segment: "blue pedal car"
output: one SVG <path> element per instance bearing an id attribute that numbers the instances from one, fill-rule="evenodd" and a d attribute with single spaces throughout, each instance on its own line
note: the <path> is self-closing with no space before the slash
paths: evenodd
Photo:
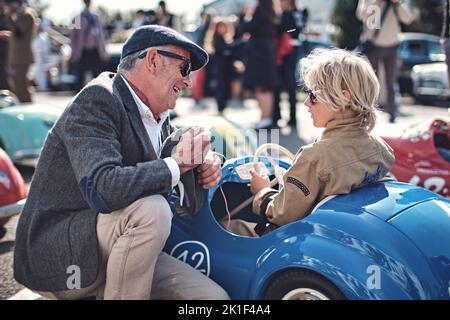
<path id="1" fill-rule="evenodd" d="M 258 238 L 245 237 L 233 234 L 224 229 L 218 222 L 232 211 L 232 217 L 257 222 L 261 219 L 251 211 L 251 202 L 247 201 L 251 196 L 245 171 L 254 162 L 256 157 L 245 157 L 228 160 L 223 167 L 220 185 L 208 191 L 207 199 L 200 210 L 192 215 L 174 216 L 171 235 L 166 244 L 164 251 L 196 268 L 224 287 L 232 299 L 285 299 L 289 300 L 308 299 L 450 299 L 450 201 L 425 189 L 396 181 L 380 181 L 353 191 L 349 194 L 330 197 L 320 202 L 306 218 L 280 227 Z M 257 157 L 273 177 L 274 172 L 289 168 L 289 163 L 269 157 Z"/>

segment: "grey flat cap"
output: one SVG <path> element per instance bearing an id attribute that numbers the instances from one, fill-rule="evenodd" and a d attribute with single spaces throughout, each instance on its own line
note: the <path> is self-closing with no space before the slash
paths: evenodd
<path id="1" fill-rule="evenodd" d="M 190 52 L 192 66 L 192 70 L 196 70 L 201 68 L 206 65 L 209 59 L 207 52 L 183 35 L 170 28 L 157 25 L 146 25 L 136 29 L 127 40 L 123 46 L 121 58 L 122 59 L 128 55 L 145 49 L 150 47 L 164 45 L 174 45 L 185 49 Z"/>

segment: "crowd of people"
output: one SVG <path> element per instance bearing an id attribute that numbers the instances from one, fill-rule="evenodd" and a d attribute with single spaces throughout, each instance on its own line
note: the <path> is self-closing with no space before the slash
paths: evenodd
<path id="1" fill-rule="evenodd" d="M 239 12 L 232 16 L 221 16 L 212 9 L 206 8 L 201 14 L 199 26 L 188 36 L 197 44 L 207 50 L 211 58 L 206 68 L 194 73 L 191 94 L 200 109 L 204 104 L 204 98 L 214 96 L 220 114 L 228 106 L 242 106 L 243 99 L 254 95 L 261 110 L 261 118 L 255 125 L 255 129 L 277 128 L 281 125 L 297 126 L 297 95 L 299 84 L 299 58 L 304 55 L 302 39 L 306 29 L 309 14 L 308 10 L 299 6 L 297 0 L 255 0 L 254 6 L 242 5 Z M 52 23 L 40 16 L 23 0 L 0 0 L 0 89 L 11 89 L 21 102 L 32 102 L 32 92 L 29 79 L 31 76 L 37 90 L 48 90 L 48 59 L 51 41 L 46 30 Z M 181 19 L 169 11 L 165 1 L 159 1 L 156 10 L 138 10 L 126 22 L 118 12 L 110 21 L 106 21 L 91 7 L 91 0 L 83 0 L 85 8 L 72 21 L 67 35 L 70 39 L 71 55 L 69 72 L 75 75 L 76 83 L 72 89 L 79 91 L 86 82 L 86 75 L 93 79 L 106 69 L 109 58 L 105 46 L 117 33 L 153 24 L 166 26 L 182 33 Z M 373 11 L 369 8 L 378 7 L 380 25 L 374 27 L 364 22 L 362 36 L 365 54 L 378 74 L 380 68 L 384 68 L 385 80 L 383 87 L 388 99 L 380 105 L 389 115 L 389 121 L 394 122 L 398 113 L 398 99 L 396 99 L 397 59 L 400 25 L 410 23 L 413 17 L 407 3 L 396 0 L 360 0 L 355 14 L 361 21 L 368 21 Z M 282 117 L 281 108 L 283 91 L 288 94 L 289 118 L 279 121 Z"/>
<path id="2" fill-rule="evenodd" d="M 70 47 L 70 72 L 74 74 L 77 80 L 73 89 L 79 91 L 85 83 L 87 72 L 94 78 L 107 68 L 108 56 L 106 50 L 106 45 L 115 31 L 125 31 L 145 25 L 152 24 L 163 25 L 181 31 L 180 21 L 177 16 L 168 11 L 165 1 L 159 1 L 157 9 L 148 11 L 138 10 L 129 22 L 124 22 L 119 12 L 111 21 L 107 21 L 91 7 L 91 0 L 83 0 L 84 8 L 67 26 L 54 26 L 52 22 L 40 14 L 24 0 L 0 0 L 0 90 L 10 90 L 15 94 L 20 102 L 32 102 L 33 90 L 44 91 L 49 90 L 49 58 L 53 51 L 59 51 L 59 47 L 63 44 L 60 39 L 53 39 L 51 35 L 58 34 L 59 38 L 66 39 Z M 59 59 L 63 59 L 62 52 L 58 52 Z"/>

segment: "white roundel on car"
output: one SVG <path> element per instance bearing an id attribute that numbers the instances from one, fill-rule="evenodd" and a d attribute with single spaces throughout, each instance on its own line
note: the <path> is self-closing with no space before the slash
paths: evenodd
<path id="1" fill-rule="evenodd" d="M 208 277 L 210 273 L 210 255 L 208 247 L 204 243 L 197 241 L 185 241 L 179 243 L 171 249 L 170 255 L 190 265 L 194 268 L 203 273 Z"/>

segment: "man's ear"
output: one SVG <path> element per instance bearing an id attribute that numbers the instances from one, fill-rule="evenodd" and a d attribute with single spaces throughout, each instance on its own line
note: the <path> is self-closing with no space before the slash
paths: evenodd
<path id="1" fill-rule="evenodd" d="M 157 69 L 160 65 L 159 64 L 157 50 L 154 48 L 150 48 L 147 52 L 147 54 L 145 58 L 146 67 L 151 73 L 155 73 Z"/>

